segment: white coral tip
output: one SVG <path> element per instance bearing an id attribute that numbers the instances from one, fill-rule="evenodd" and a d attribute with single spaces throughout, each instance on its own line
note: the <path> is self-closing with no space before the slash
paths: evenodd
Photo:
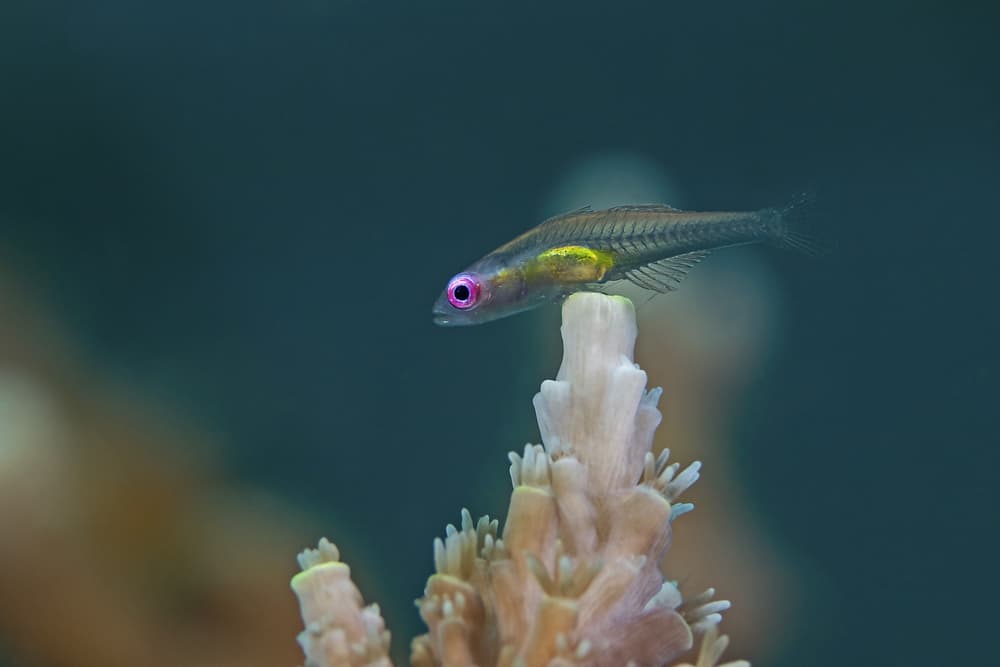
<path id="1" fill-rule="evenodd" d="M 671 506 L 671 511 L 669 519 L 672 522 L 681 516 L 694 510 L 695 509 L 695 505 L 691 503 L 676 503 Z"/>
<path id="2" fill-rule="evenodd" d="M 700 475 L 701 461 L 694 461 L 666 486 L 664 494 L 668 501 L 672 502 L 688 489 L 699 479 Z"/>
<path id="3" fill-rule="evenodd" d="M 442 539 L 438 537 L 436 537 L 433 542 L 434 559 L 435 569 L 438 573 L 444 573 L 446 569 L 445 545 Z"/>
<path id="4" fill-rule="evenodd" d="M 323 537 L 319 541 L 316 549 L 305 549 L 299 554 L 297 558 L 300 568 L 304 571 L 326 562 L 339 562 L 340 558 L 340 554 L 338 549 L 334 543 L 330 542 L 327 538 Z"/>

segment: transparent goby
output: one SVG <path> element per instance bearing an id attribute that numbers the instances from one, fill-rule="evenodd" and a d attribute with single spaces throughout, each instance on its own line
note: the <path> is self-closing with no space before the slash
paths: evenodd
<path id="1" fill-rule="evenodd" d="M 654 292 L 666 292 L 676 289 L 690 269 L 715 249 L 761 242 L 811 252 L 816 248 L 799 229 L 813 198 L 803 194 L 784 207 L 745 211 L 683 211 L 664 204 L 625 205 L 601 210 L 586 208 L 555 216 L 506 243 L 451 278 L 433 308 L 434 321 L 441 325 L 471 325 L 505 317 L 564 297 L 576 291 L 598 289 L 604 284 L 622 279 Z"/>

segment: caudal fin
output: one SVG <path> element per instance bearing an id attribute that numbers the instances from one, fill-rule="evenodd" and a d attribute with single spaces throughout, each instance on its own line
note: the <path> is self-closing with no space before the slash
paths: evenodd
<path id="1" fill-rule="evenodd" d="M 823 255 L 830 251 L 831 245 L 828 241 L 822 240 L 815 232 L 815 194 L 811 192 L 805 192 L 798 195 L 782 208 L 771 209 L 775 217 L 773 231 L 773 240 L 776 245 L 812 256 Z"/>

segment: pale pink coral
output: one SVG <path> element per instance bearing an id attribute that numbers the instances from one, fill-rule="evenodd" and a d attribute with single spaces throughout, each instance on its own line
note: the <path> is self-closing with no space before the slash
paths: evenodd
<path id="1" fill-rule="evenodd" d="M 299 599 L 305 629 L 299 636 L 299 642 L 307 657 L 307 665 L 313 666 L 365 665 L 373 667 L 389 667 L 391 663 L 387 656 L 390 637 L 384 626 L 377 604 L 361 608 L 362 596 L 350 578 L 350 568 L 340 561 L 337 547 L 324 538 L 315 549 L 307 549 L 298 557 L 302 571 L 292 579 L 292 587 Z"/>
<path id="2" fill-rule="evenodd" d="M 449 525 L 445 538 L 434 540 L 435 569 L 418 604 L 429 632 L 413 640 L 410 660 L 415 667 L 486 665 L 533 667 L 610 666 L 661 667 L 692 648 L 694 634 L 706 633 L 697 667 L 715 666 L 727 641 L 714 630 L 729 602 L 712 600 L 712 589 L 685 603 L 675 585 L 664 578 L 660 568 L 671 541 L 671 521 L 692 508 L 677 498 L 699 478 L 700 462 L 681 470 L 665 453 L 655 460 L 650 451 L 653 434 L 660 420 L 658 389 L 646 391 L 646 374 L 632 362 L 636 331 L 633 304 L 624 298 L 579 293 L 569 298 L 563 308 L 564 358 L 556 380 L 544 382 L 534 404 L 544 445 L 527 445 L 521 454 L 511 453 L 510 475 L 514 488 L 502 537 L 497 522 L 484 517 L 477 522 L 463 509 L 460 529 Z M 293 581 L 307 627 L 300 637 L 309 667 L 388 665 L 388 639 L 376 606 L 362 608 L 361 598 L 332 544 L 323 542 L 300 559 L 304 570 Z"/>

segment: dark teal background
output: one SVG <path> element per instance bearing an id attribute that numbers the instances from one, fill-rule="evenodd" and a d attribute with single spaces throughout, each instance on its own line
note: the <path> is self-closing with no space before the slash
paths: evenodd
<path id="1" fill-rule="evenodd" d="M 381 560 L 383 589 L 416 598 L 430 564 L 430 539 L 466 505 L 478 512 L 503 512 L 502 472 L 505 452 L 536 436 L 528 399 L 558 362 L 538 347 L 534 315 L 471 329 L 445 331 L 431 326 L 429 307 L 450 273 L 539 220 L 547 190 L 574 160 L 605 150 L 633 150 L 651 156 L 684 182 L 689 208 L 740 208 L 777 204 L 807 186 L 819 193 L 821 226 L 838 242 L 835 254 L 815 263 L 769 254 L 786 288 L 786 331 L 739 437 L 757 508 L 802 555 L 832 576 L 815 597 L 805 590 L 806 632 L 789 639 L 781 665 L 986 665 L 994 655 L 997 426 L 1000 138 L 999 24 L 993 3 L 803 1 L 598 3 L 402 2 L 175 2 L 3 0 L 0 10 L 0 239 L 101 362 L 152 395 L 223 432 L 235 472 L 326 513 L 344 514 Z M 399 642 L 418 630 L 416 613 L 389 620 Z"/>

